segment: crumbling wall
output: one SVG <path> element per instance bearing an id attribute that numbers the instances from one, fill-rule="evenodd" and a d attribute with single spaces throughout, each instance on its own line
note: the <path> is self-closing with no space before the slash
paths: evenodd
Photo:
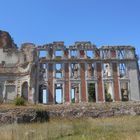
<path id="1" fill-rule="evenodd" d="M 34 77 L 36 76 L 36 72 L 32 70 L 33 66 L 35 69 L 35 57 L 36 59 L 35 45 L 31 43 L 27 43 L 23 44 L 21 48 L 19 50 L 16 45 L 9 34 L 10 33 L 8 33 L 4 31 L 0 31 L 0 81 L 1 91 L 0 91 L 2 94 L 1 96 L 5 102 L 13 100 L 18 96 L 22 96 L 23 92 L 22 88 L 24 83 L 27 82 L 28 89 L 27 87 L 28 94 L 26 100 L 34 102 L 35 86 L 36 86 L 35 83 Z"/>
<path id="2" fill-rule="evenodd" d="M 18 96 L 23 96 L 24 94 L 23 86 L 26 82 L 27 86 L 28 98 L 26 95 L 26 100 L 37 103 L 39 102 L 43 103 L 43 98 L 46 98 L 47 103 L 57 103 L 56 98 L 57 95 L 56 90 L 56 85 L 61 85 L 62 95 L 61 103 L 84 102 L 89 102 L 89 92 L 95 95 L 91 95 L 93 101 L 99 102 L 103 102 L 136 100 L 140 100 L 139 89 L 139 72 L 137 60 L 135 52 L 135 48 L 131 46 L 103 46 L 98 48 L 90 42 L 75 42 L 75 44 L 70 46 L 65 46 L 64 42 L 60 41 L 47 44 L 40 46 L 36 46 L 31 43 L 25 43 L 20 46 L 19 50 L 11 37 L 8 33 L 4 31 L 0 31 L 0 95 L 6 102 L 7 98 L 12 99 Z M 15 94 L 13 92 L 12 96 L 7 96 L 6 90 L 8 86 L 14 87 Z M 88 84 L 95 86 L 89 89 Z M 10 90 L 8 90 L 8 94 L 10 95 Z"/>

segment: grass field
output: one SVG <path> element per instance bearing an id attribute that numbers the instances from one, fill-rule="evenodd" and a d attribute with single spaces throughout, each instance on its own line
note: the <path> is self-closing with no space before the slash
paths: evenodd
<path id="1" fill-rule="evenodd" d="M 86 119 L 62 120 L 50 120 L 50 122 L 44 123 L 24 124 L 16 124 L 6 125 L 0 126 L 0 140 L 140 140 L 140 116 L 124 116 L 126 117 L 121 117 L 94 119 L 90 118 Z"/>

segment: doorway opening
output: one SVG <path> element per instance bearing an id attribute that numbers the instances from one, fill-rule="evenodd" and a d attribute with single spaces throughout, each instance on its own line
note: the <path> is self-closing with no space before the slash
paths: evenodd
<path id="1" fill-rule="evenodd" d="M 129 93 L 128 82 L 121 82 L 120 85 L 121 93 L 121 97 L 122 101 L 129 101 Z"/>
<path id="2" fill-rule="evenodd" d="M 105 101 L 108 102 L 112 102 L 113 100 L 113 93 L 112 82 L 104 82 L 104 87 Z"/>
<path id="3" fill-rule="evenodd" d="M 22 92 L 21 97 L 22 97 L 26 100 L 28 100 L 28 82 L 24 82 L 22 85 Z"/>
<path id="4" fill-rule="evenodd" d="M 72 83 L 71 86 L 71 101 L 72 103 L 76 103 L 79 102 L 79 94 L 80 90 L 79 85 L 80 87 L 79 83 Z"/>
<path id="5" fill-rule="evenodd" d="M 62 104 L 63 102 L 63 85 L 61 84 L 55 84 L 55 104 Z"/>
<path id="6" fill-rule="evenodd" d="M 47 104 L 49 100 L 48 99 L 48 93 L 47 86 L 45 85 L 40 85 L 39 88 L 39 103 Z"/>
<path id="7" fill-rule="evenodd" d="M 96 102 L 96 92 L 95 83 L 89 83 L 87 84 L 88 90 L 88 101 L 91 102 Z"/>

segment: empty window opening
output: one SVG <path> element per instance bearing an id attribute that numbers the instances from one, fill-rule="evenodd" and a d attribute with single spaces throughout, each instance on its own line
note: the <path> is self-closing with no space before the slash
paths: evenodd
<path id="1" fill-rule="evenodd" d="M 87 84 L 88 90 L 88 101 L 91 102 L 96 102 L 96 94 L 95 83 L 89 83 Z"/>
<path id="2" fill-rule="evenodd" d="M 40 51 L 39 52 L 39 58 L 46 58 L 47 56 L 47 51 L 43 50 L 42 50 Z"/>
<path id="3" fill-rule="evenodd" d="M 126 54 L 125 50 L 118 50 L 118 59 L 125 59 L 126 58 Z"/>
<path id="4" fill-rule="evenodd" d="M 78 54 L 78 51 L 76 50 L 71 50 L 70 52 L 71 58 L 77 58 Z"/>
<path id="5" fill-rule="evenodd" d="M 86 57 L 89 59 L 93 59 L 94 57 L 94 52 L 91 50 L 87 50 L 86 53 Z"/>
<path id="6" fill-rule="evenodd" d="M 104 83 L 104 87 L 105 101 L 108 102 L 112 102 L 113 100 L 113 93 L 112 82 L 106 82 Z"/>
<path id="7" fill-rule="evenodd" d="M 91 63 L 89 63 L 88 66 L 88 73 L 87 74 L 88 78 L 93 78 L 95 75 L 95 64 Z"/>
<path id="8" fill-rule="evenodd" d="M 71 101 L 72 103 L 76 103 L 79 102 L 79 86 L 81 86 L 77 83 L 72 83 L 71 86 Z"/>
<path id="9" fill-rule="evenodd" d="M 42 63 L 41 65 L 40 63 L 40 74 L 39 72 L 40 76 L 40 80 L 46 80 L 47 78 L 47 64 L 46 63 Z"/>
<path id="10" fill-rule="evenodd" d="M 110 63 L 104 63 L 103 66 L 103 76 L 106 78 L 112 76 L 112 72 Z"/>
<path id="11" fill-rule="evenodd" d="M 56 50 L 55 53 L 55 57 L 58 58 L 62 58 L 63 56 L 63 51 L 61 50 Z"/>
<path id="12" fill-rule="evenodd" d="M 41 71 L 45 71 L 47 68 L 47 64 L 45 63 L 40 63 L 40 69 Z"/>
<path id="13" fill-rule="evenodd" d="M 43 70 L 44 69 L 48 68 L 47 67 L 47 66 L 44 62 L 42 65 Z"/>
<path id="14" fill-rule="evenodd" d="M 62 84 L 55 84 L 55 104 L 59 104 L 63 103 L 63 89 Z"/>
<path id="15" fill-rule="evenodd" d="M 56 64 L 55 67 L 55 72 L 56 70 L 55 77 L 58 78 L 62 78 L 62 64 Z"/>
<path id="16" fill-rule="evenodd" d="M 79 76 L 79 64 L 77 63 L 72 63 L 71 66 L 71 77 L 75 79 L 77 79 Z"/>
<path id="17" fill-rule="evenodd" d="M 48 94 L 47 89 L 43 89 L 43 103 L 46 103 L 44 104 L 48 103 Z"/>
<path id="18" fill-rule="evenodd" d="M 128 82 L 121 82 L 120 85 L 121 95 L 122 101 L 128 101 L 129 99 L 129 93 Z"/>
<path id="19" fill-rule="evenodd" d="M 110 50 L 102 50 L 102 57 L 103 59 L 107 59 L 110 58 Z"/>
<path id="20" fill-rule="evenodd" d="M 24 82 L 22 85 L 22 95 L 21 96 L 26 100 L 28 100 L 28 82 Z"/>
<path id="21" fill-rule="evenodd" d="M 120 78 L 125 78 L 127 73 L 126 66 L 126 64 L 122 63 L 120 63 L 119 66 L 119 74 Z"/>
<path id="22" fill-rule="evenodd" d="M 48 93 L 47 86 L 45 85 L 40 85 L 39 90 L 39 103 L 47 104 L 48 102 Z"/>

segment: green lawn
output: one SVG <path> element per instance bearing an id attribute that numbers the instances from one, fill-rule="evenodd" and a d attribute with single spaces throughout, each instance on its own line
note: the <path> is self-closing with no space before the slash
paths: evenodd
<path id="1" fill-rule="evenodd" d="M 46 123 L 23 124 L 15 124 L 0 126 L 0 140 L 140 140 L 140 116 L 124 116 L 126 117 L 121 117 L 94 119 L 90 118 L 86 119 L 61 120 L 51 120 L 50 122 Z"/>

